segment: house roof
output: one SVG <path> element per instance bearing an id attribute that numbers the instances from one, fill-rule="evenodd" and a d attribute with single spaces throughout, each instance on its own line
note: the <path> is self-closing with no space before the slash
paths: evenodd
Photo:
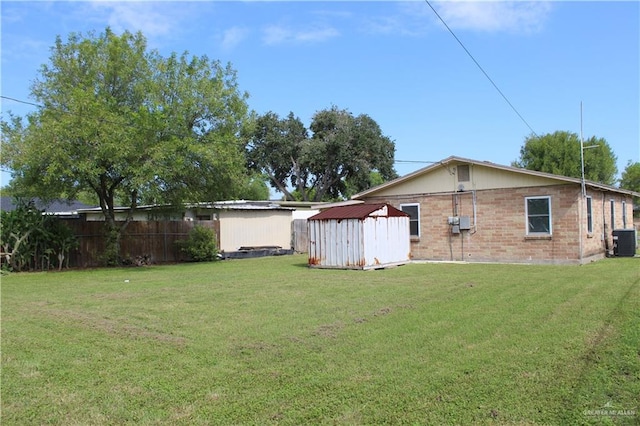
<path id="1" fill-rule="evenodd" d="M 455 156 L 451 156 L 447 158 L 408 174 L 356 194 L 351 197 L 353 199 L 358 199 L 365 196 L 372 195 L 381 190 L 389 188 L 422 175 L 427 174 L 440 167 L 447 167 L 454 164 L 462 163 L 481 166 L 526 175 L 541 177 L 556 180 L 560 182 L 571 183 L 581 185 L 582 179 L 553 174 L 509 166 L 505 166 L 487 161 L 481 161 Z M 640 197 L 640 193 L 603 184 L 591 181 L 585 180 L 585 185 L 590 188 L 620 193 L 637 197 Z"/>
<path id="2" fill-rule="evenodd" d="M 261 200 L 256 201 L 248 200 L 227 200 L 229 201 L 206 202 L 186 204 L 186 207 L 191 208 L 197 207 L 202 208 L 206 208 L 220 210 L 295 210 L 295 206 L 285 206 L 280 203 L 281 202 Z"/>
<path id="3" fill-rule="evenodd" d="M 258 201 L 236 200 L 229 200 L 227 201 L 188 203 L 184 204 L 183 208 L 190 209 L 197 208 L 219 210 L 281 210 L 292 211 L 296 209 L 294 206 L 288 207 L 280 205 L 280 203 L 275 201 Z M 170 210 L 179 208 L 169 204 L 153 204 L 151 205 L 141 205 L 136 207 L 136 211 L 140 212 L 145 211 Z M 103 213 L 100 207 L 93 208 L 81 209 L 80 213 Z M 130 207 L 121 206 L 113 208 L 115 212 L 124 212 L 129 211 Z"/>
<path id="4" fill-rule="evenodd" d="M 385 217 L 403 217 L 409 215 L 386 203 L 364 204 L 338 206 L 330 208 L 308 218 L 308 220 L 330 220 L 353 219 L 364 219 L 370 216 Z M 372 214 L 378 212 L 381 214 Z"/>
<path id="5" fill-rule="evenodd" d="M 86 209 L 93 207 L 74 200 L 70 201 L 64 200 L 54 200 L 50 202 L 45 202 L 36 198 L 32 200 L 36 208 L 48 214 L 63 215 L 72 215 L 77 214 L 78 210 Z M 18 207 L 13 197 L 7 196 L 2 196 L 0 199 L 0 210 L 7 211 L 13 211 Z"/>

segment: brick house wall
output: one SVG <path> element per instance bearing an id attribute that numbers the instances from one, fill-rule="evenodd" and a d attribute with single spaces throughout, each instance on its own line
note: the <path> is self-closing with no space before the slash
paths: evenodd
<path id="1" fill-rule="evenodd" d="M 620 229 L 637 229 L 634 223 L 633 212 L 633 200 L 631 196 L 626 196 L 622 194 L 607 192 L 599 192 L 595 191 L 587 194 L 592 197 L 592 202 L 594 210 L 594 234 L 588 237 L 593 240 L 594 246 L 599 239 L 604 250 L 610 253 L 613 249 L 613 231 Z"/>
<path id="2" fill-rule="evenodd" d="M 614 201 L 616 230 L 622 227 L 624 201 L 628 229 L 633 227 L 631 198 L 621 194 L 598 191 L 587 192 L 591 196 L 593 232 L 587 234 L 586 208 L 581 208 L 581 189 L 579 185 L 558 185 L 484 190 L 448 193 L 376 197 L 366 197 L 365 202 L 387 202 L 399 209 L 404 204 L 419 204 L 420 220 L 420 236 L 411 238 L 412 258 L 418 260 L 530 263 L 577 263 L 581 261 L 581 234 L 582 238 L 582 262 L 604 257 L 606 248 L 612 248 L 610 199 Z M 543 197 L 550 196 L 552 235 L 527 235 L 526 197 Z M 471 228 L 452 234 L 452 227 L 448 223 L 448 216 L 469 216 Z"/>

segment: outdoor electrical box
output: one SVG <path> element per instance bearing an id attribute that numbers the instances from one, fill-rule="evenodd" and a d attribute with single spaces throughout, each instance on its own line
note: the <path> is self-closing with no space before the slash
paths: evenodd
<path id="1" fill-rule="evenodd" d="M 460 234 L 461 231 L 466 230 L 470 230 L 471 226 L 470 225 L 470 216 L 452 216 L 448 218 L 448 223 L 451 227 L 451 234 Z"/>
<path id="2" fill-rule="evenodd" d="M 470 218 L 469 216 L 460 216 L 459 219 L 459 224 L 460 230 L 469 230 L 471 229 L 471 225 Z"/>

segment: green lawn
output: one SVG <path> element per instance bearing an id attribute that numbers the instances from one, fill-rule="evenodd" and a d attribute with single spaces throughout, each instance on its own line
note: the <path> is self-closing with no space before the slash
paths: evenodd
<path id="1" fill-rule="evenodd" d="M 544 266 L 476 264 L 414 264 L 386 270 L 354 271 L 308 269 L 305 257 L 298 255 L 200 264 L 8 275 L 2 276 L 2 424 L 120 425 L 277 424 L 636 424 L 640 423 L 640 263 L 636 258 L 613 258 L 582 266 Z"/>

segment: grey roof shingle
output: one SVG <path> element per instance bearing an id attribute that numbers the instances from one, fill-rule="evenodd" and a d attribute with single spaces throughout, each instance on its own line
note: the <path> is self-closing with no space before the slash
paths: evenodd
<path id="1" fill-rule="evenodd" d="M 33 199 L 35 207 L 40 210 L 44 211 L 46 213 L 76 213 L 78 209 L 83 209 L 92 208 L 92 206 L 77 201 L 55 200 L 49 203 L 46 203 L 41 200 L 36 198 L 37 199 Z M 16 209 L 17 205 L 14 198 L 10 196 L 0 196 L 0 210 L 5 211 L 12 211 Z"/>

